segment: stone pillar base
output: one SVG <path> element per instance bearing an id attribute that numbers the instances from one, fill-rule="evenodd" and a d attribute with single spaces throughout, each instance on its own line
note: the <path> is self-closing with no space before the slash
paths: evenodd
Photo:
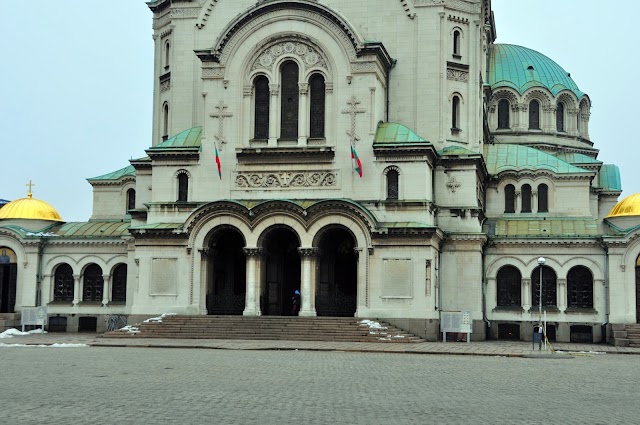
<path id="1" fill-rule="evenodd" d="M 307 317 L 316 317 L 317 315 L 318 314 L 314 311 L 312 310 L 301 310 L 298 315 L 300 316 Z"/>
<path id="2" fill-rule="evenodd" d="M 261 314 L 260 310 L 256 308 L 253 308 L 251 309 L 248 308 L 243 311 L 243 316 L 260 316 Z"/>

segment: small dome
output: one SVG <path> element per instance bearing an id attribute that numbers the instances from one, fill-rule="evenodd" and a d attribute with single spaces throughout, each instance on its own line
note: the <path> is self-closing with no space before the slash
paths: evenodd
<path id="1" fill-rule="evenodd" d="M 561 66 L 546 56 L 534 50 L 520 46 L 507 44 L 494 44 L 491 49 L 490 56 L 490 66 L 488 76 L 488 83 L 494 89 L 501 87 L 510 87 L 522 94 L 531 87 L 543 87 L 547 89 L 555 96 L 562 90 L 570 90 L 580 99 L 584 95 L 570 76 Z"/>
<path id="2" fill-rule="evenodd" d="M 612 209 L 607 218 L 627 216 L 640 216 L 640 193 L 636 193 L 627 197 L 622 200 Z"/>
<path id="3" fill-rule="evenodd" d="M 22 198 L 5 204 L 0 210 L 0 220 L 9 219 L 20 219 L 41 220 L 62 222 L 64 221 L 56 210 L 56 209 L 46 202 L 33 198 L 30 192 L 27 198 Z"/>

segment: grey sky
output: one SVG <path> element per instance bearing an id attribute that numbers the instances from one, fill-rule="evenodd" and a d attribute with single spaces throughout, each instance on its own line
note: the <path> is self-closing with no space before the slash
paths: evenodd
<path id="1" fill-rule="evenodd" d="M 145 156 L 144 150 L 151 145 L 151 119 L 153 71 L 151 13 L 143 0 L 112 0 L 107 3 L 82 0 L 66 0 L 62 2 L 1 1 L 0 37 L 3 41 L 3 65 L 0 69 L 0 126 L 2 130 L 2 164 L 0 168 L 0 198 L 12 200 L 26 196 L 26 182 L 34 181 L 34 197 L 48 202 L 57 208 L 65 221 L 86 221 L 92 213 L 92 191 L 85 179 L 110 172 L 128 165 L 128 159 Z M 631 102 L 640 97 L 640 90 L 635 80 L 638 64 L 638 35 L 625 18 L 640 15 L 640 3 L 636 0 L 620 0 L 609 6 L 598 0 L 492 0 L 497 26 L 498 42 L 522 45 L 539 51 L 560 64 L 591 99 L 593 105 L 590 123 L 590 134 L 603 162 L 616 164 L 621 168 L 624 196 L 640 192 L 640 168 L 636 117 Z M 395 0 L 387 0 L 396 7 Z"/>

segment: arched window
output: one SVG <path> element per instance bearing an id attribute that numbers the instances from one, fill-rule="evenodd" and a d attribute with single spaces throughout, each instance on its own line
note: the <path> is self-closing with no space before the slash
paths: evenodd
<path id="1" fill-rule="evenodd" d="M 575 266 L 569 272 L 567 278 L 567 307 L 572 308 L 578 308 L 593 309 L 593 276 L 590 270 L 583 266 Z"/>
<path id="2" fill-rule="evenodd" d="M 557 132 L 563 132 L 565 131 L 564 124 L 564 105 L 561 101 L 557 104 L 556 113 L 556 124 Z"/>
<path id="3" fill-rule="evenodd" d="M 310 138 L 324 138 L 325 124 L 325 82 L 323 76 L 319 74 L 315 74 L 309 79 L 310 99 Z"/>
<path id="4" fill-rule="evenodd" d="M 453 55 L 457 57 L 461 56 L 460 55 L 460 31 L 455 30 L 453 34 Z"/>
<path id="5" fill-rule="evenodd" d="M 255 94 L 254 117 L 254 140 L 266 140 L 269 136 L 269 125 L 270 103 L 270 99 L 269 80 L 264 76 L 259 76 L 254 80 Z"/>
<path id="6" fill-rule="evenodd" d="M 387 176 L 387 200 L 397 200 L 399 193 L 399 175 L 397 171 L 392 169 L 387 172 L 386 178 Z"/>
<path id="7" fill-rule="evenodd" d="M 532 190 L 530 184 L 524 184 L 521 188 L 522 205 L 521 210 L 522 213 L 532 213 Z"/>
<path id="8" fill-rule="evenodd" d="M 298 136 L 298 114 L 299 96 L 298 65 L 292 61 L 286 61 L 281 68 L 281 124 L 280 139 L 297 140 Z"/>
<path id="9" fill-rule="evenodd" d="M 114 269 L 112 281 L 112 290 L 111 301 L 116 302 L 126 302 L 127 275 L 127 264 L 120 264 Z"/>
<path id="10" fill-rule="evenodd" d="M 506 307 L 517 307 L 521 306 L 521 273 L 515 266 L 504 266 L 498 271 L 497 278 L 497 306 Z"/>
<path id="11" fill-rule="evenodd" d="M 104 281 L 101 267 L 95 264 L 91 264 L 85 269 L 83 280 L 83 294 L 82 301 L 102 301 L 103 290 L 104 286 Z"/>
<path id="12" fill-rule="evenodd" d="M 134 189 L 128 189 L 127 192 L 127 211 L 130 210 L 135 209 L 135 199 L 136 193 Z"/>
<path id="13" fill-rule="evenodd" d="M 54 276 L 54 293 L 53 295 L 54 301 L 73 301 L 74 297 L 74 281 L 72 268 L 67 264 L 61 264 L 56 269 Z"/>
<path id="14" fill-rule="evenodd" d="M 510 129 L 510 120 L 509 113 L 510 105 L 508 99 L 501 99 L 498 104 L 498 129 Z"/>
<path id="15" fill-rule="evenodd" d="M 165 102 L 163 105 L 163 116 L 162 139 L 163 141 L 168 139 L 169 125 L 169 107 L 168 103 Z"/>
<path id="16" fill-rule="evenodd" d="M 167 69 L 168 71 L 170 64 L 170 43 L 167 41 L 165 44 L 164 67 L 166 71 Z"/>
<path id="17" fill-rule="evenodd" d="M 178 197 L 177 202 L 187 202 L 188 198 L 188 186 L 189 178 L 187 174 L 182 172 L 177 175 L 178 185 Z"/>
<path id="18" fill-rule="evenodd" d="M 515 213 L 515 189 L 514 185 L 510 184 L 509 184 L 507 185 L 506 185 L 504 190 L 505 196 L 505 208 L 504 212 L 507 213 Z"/>
<path id="19" fill-rule="evenodd" d="M 556 274 L 553 269 L 547 266 L 542 266 L 542 306 L 551 307 L 557 306 L 556 293 Z M 540 265 L 534 269 L 534 270 L 531 276 L 532 288 L 532 307 L 539 306 L 540 298 Z"/>
<path id="20" fill-rule="evenodd" d="M 456 95 L 454 95 L 452 99 L 452 130 L 458 130 L 460 129 L 460 125 L 459 121 L 460 117 L 460 97 Z"/>
<path id="21" fill-rule="evenodd" d="M 538 101 L 534 99 L 529 104 L 529 129 L 533 129 L 538 130 L 540 129 L 540 105 Z"/>
<path id="22" fill-rule="evenodd" d="M 538 205 L 537 211 L 540 212 L 548 212 L 548 186 L 545 184 L 540 184 L 537 191 Z"/>

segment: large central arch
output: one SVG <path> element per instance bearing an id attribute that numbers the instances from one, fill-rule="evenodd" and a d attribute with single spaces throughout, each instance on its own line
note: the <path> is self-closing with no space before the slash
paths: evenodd
<path id="1" fill-rule="evenodd" d="M 244 251 L 245 241 L 242 235 L 235 227 L 222 227 L 215 230 L 210 239 L 208 250 L 208 268 L 206 302 L 207 314 L 222 315 L 242 315 L 245 306 L 246 286 L 246 261 Z"/>

